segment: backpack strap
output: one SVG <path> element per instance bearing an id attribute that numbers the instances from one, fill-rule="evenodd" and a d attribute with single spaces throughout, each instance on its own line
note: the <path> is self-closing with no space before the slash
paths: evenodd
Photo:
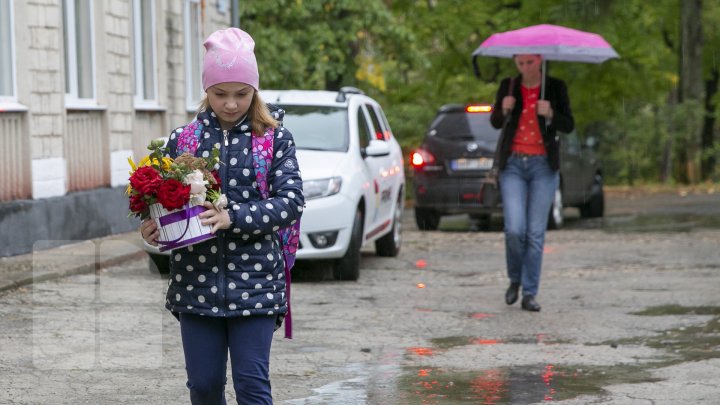
<path id="1" fill-rule="evenodd" d="M 203 128 L 202 122 L 196 119 L 183 128 L 182 132 L 177 136 L 177 146 L 176 150 L 177 156 L 187 153 L 194 155 L 198 147 Z"/>
<path id="2" fill-rule="evenodd" d="M 274 128 L 269 128 L 262 137 L 252 133 L 252 155 L 258 188 L 262 198 L 269 199 L 268 174 L 272 164 L 273 154 Z M 288 311 L 284 319 L 285 325 L 285 338 L 292 339 L 291 293 L 291 269 L 294 264 L 294 252 L 289 249 L 292 245 L 290 237 L 293 235 L 293 226 L 279 230 L 278 234 L 284 261 L 284 274 L 286 282 L 286 290 Z"/>

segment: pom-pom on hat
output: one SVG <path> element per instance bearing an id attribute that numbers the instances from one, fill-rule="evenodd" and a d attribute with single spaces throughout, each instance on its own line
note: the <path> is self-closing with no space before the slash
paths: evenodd
<path id="1" fill-rule="evenodd" d="M 253 86 L 255 90 L 259 90 L 259 76 L 256 58 L 254 52 L 255 43 L 251 36 L 244 31 L 237 28 L 230 28 L 216 31 L 209 36 L 204 43 L 206 51 L 203 66 L 202 79 L 204 91 L 216 84 L 230 82 L 241 82 Z"/>

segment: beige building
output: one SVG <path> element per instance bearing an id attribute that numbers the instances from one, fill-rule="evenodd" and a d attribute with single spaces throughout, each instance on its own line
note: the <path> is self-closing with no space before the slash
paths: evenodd
<path id="1" fill-rule="evenodd" d="M 203 94 L 201 85 L 202 41 L 211 31 L 230 26 L 232 19 L 231 0 L 0 0 L 0 185 L 0 230 L 0 256 L 29 252 L 35 247 L 61 244 L 63 240 L 80 240 L 133 229 L 138 221 L 127 218 L 127 200 L 123 194 L 129 171 L 127 158 L 144 156 L 149 140 L 168 134 L 171 129 L 190 120 Z"/>

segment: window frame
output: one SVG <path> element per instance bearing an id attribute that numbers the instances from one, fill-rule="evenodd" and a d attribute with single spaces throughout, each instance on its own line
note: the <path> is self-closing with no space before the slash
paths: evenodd
<path id="1" fill-rule="evenodd" d="M 201 28 L 202 26 L 200 4 L 200 0 L 185 0 L 184 5 L 184 36 L 185 72 L 185 100 L 187 112 L 195 112 L 203 98 L 202 79 L 202 33 Z M 197 38 L 191 38 L 192 34 L 190 15 L 191 17 L 191 7 L 198 7 L 197 20 Z M 191 45 L 197 46 L 198 56 L 194 63 L 197 63 L 198 71 L 197 83 L 194 82 L 192 66 L 192 53 Z M 193 99 L 193 86 L 197 86 L 199 97 L 198 99 Z"/>
<path id="2" fill-rule="evenodd" d="M 71 0 L 63 0 L 63 21 L 66 30 L 63 34 L 70 38 L 63 38 L 63 42 L 68 45 L 64 53 L 67 63 L 66 81 L 68 78 L 70 83 L 66 83 L 65 96 L 65 107 L 68 109 L 94 109 L 99 107 L 96 100 L 97 94 L 97 86 L 95 22 L 93 17 L 95 10 L 94 0 L 85 0 L 88 8 L 89 21 L 90 43 L 90 64 L 89 68 L 91 72 L 92 86 L 92 97 L 88 98 L 79 97 L 78 93 L 79 89 L 78 76 L 78 56 L 76 47 L 77 35 L 77 27 L 75 3 Z"/>
<path id="3" fill-rule="evenodd" d="M 7 95 L 0 94 L 0 105 L 4 105 L 17 104 L 17 96 L 18 92 L 17 83 L 17 61 L 16 57 L 15 34 L 14 30 L 15 26 L 14 10 L 13 1 L 11 0 L 4 0 L 7 6 L 7 10 L 9 23 L 7 27 L 9 35 L 10 45 L 10 58 L 8 67 L 10 72 L 10 87 L 11 94 Z M 0 66 L 3 70 L 7 67 L 1 66 Z M 1 107 L 0 109 L 5 110 L 5 108 Z"/>
<path id="4" fill-rule="evenodd" d="M 159 105 L 158 65 L 157 44 L 158 39 L 157 34 L 157 17 L 156 0 L 132 0 L 133 30 L 133 42 L 134 92 L 133 96 L 135 108 L 156 107 Z M 150 98 L 145 94 L 145 88 L 144 84 L 146 76 L 145 73 L 146 64 L 143 41 L 150 40 L 152 49 L 151 50 L 152 60 L 150 61 L 151 67 L 154 97 Z M 151 17 L 149 17 L 151 38 L 143 38 L 143 20 L 141 14 L 143 10 L 143 2 L 150 2 Z"/>

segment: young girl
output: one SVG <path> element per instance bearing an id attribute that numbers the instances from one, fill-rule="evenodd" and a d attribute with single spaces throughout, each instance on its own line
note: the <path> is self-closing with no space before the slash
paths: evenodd
<path id="1" fill-rule="evenodd" d="M 195 156 L 207 156 L 215 147 L 220 149 L 220 176 L 222 192 L 227 195 L 228 208 L 218 210 L 209 202 L 204 203 L 207 210 L 200 215 L 204 224 L 211 225 L 216 238 L 185 248 L 173 250 L 171 256 L 171 271 L 165 306 L 179 318 L 191 400 L 193 404 L 225 404 L 227 352 L 231 360 L 233 384 L 239 404 L 272 404 L 269 370 L 269 356 L 273 331 L 278 327 L 287 311 L 286 290 L 281 249 L 276 230 L 290 226 L 300 219 L 304 200 L 293 138 L 288 130 L 280 126 L 258 94 L 259 76 L 254 50 L 254 40 L 245 32 L 235 27 L 214 32 L 206 40 L 202 80 L 206 95 L 194 125 L 203 125 L 197 140 L 180 139 L 184 127 L 174 130 L 166 147 L 171 158 L 196 148 Z M 261 198 L 253 162 L 252 136 L 260 136 L 274 133 L 272 162 L 267 174 L 268 199 Z M 145 242 L 156 244 L 159 233 L 153 220 L 145 220 L 140 227 Z"/>

